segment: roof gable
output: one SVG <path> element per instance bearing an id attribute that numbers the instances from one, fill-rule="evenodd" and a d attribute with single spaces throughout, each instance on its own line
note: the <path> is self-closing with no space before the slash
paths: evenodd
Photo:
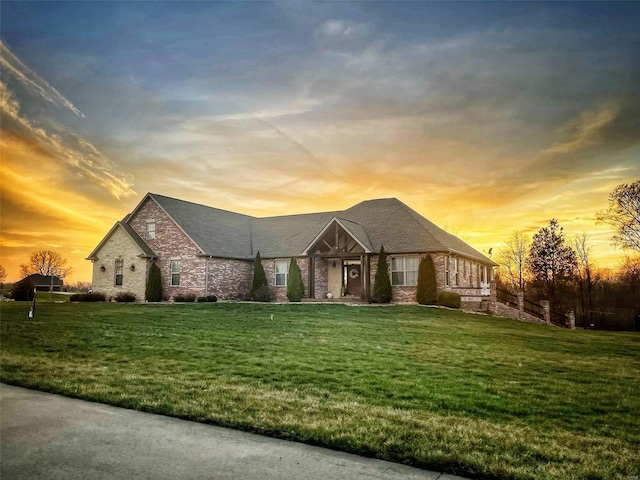
<path id="1" fill-rule="evenodd" d="M 101 241 L 86 259 L 94 261 L 98 259 L 97 254 L 107 242 L 115 232 L 117 229 L 121 229 L 134 241 L 140 252 L 139 256 L 146 258 L 156 258 L 156 255 L 149 246 L 135 231 L 131 226 L 123 221 L 117 221 Z"/>

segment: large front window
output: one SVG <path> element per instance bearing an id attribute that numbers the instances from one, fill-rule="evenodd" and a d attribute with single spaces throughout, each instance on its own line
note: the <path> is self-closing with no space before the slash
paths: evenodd
<path id="1" fill-rule="evenodd" d="M 124 263 L 123 259 L 116 259 L 115 262 L 115 269 L 114 267 L 115 275 L 115 286 L 122 286 L 123 284 L 123 277 Z"/>
<path id="2" fill-rule="evenodd" d="M 277 260 L 275 263 L 275 286 L 287 286 L 287 280 L 290 261 L 288 260 Z"/>
<path id="3" fill-rule="evenodd" d="M 392 285 L 397 286 L 413 286 L 417 285 L 418 272 L 419 258 L 416 256 L 409 256 L 405 257 L 391 257 L 391 275 Z"/>
<path id="4" fill-rule="evenodd" d="M 176 286 L 180 285 L 181 264 L 181 260 L 171 260 L 170 268 L 171 270 L 171 284 L 172 286 Z"/>

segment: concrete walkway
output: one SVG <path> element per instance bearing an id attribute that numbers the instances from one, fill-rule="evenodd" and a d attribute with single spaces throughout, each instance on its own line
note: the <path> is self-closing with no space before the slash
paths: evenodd
<path id="1" fill-rule="evenodd" d="M 83 479 L 216 479 L 269 480 L 273 479 L 338 480 L 350 479 L 387 480 L 465 480 L 460 477 L 422 470 L 392 463 L 238 431 L 49 394 L 0 383 L 0 478 L 5 479 Z"/>

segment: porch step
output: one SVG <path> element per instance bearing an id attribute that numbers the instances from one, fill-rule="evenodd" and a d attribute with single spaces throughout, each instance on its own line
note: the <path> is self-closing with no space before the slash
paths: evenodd
<path id="1" fill-rule="evenodd" d="M 367 301 L 359 297 L 341 297 L 335 298 L 330 299 L 324 298 L 305 298 L 301 299 L 301 302 L 306 303 L 335 303 L 342 304 L 346 303 L 367 304 Z"/>

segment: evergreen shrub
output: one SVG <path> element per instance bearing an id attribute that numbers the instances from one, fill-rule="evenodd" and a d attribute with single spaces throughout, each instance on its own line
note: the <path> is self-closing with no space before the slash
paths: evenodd
<path id="1" fill-rule="evenodd" d="M 176 302 L 183 302 L 188 303 L 197 301 L 196 300 L 196 296 L 193 294 L 178 294 L 173 297 L 173 301 Z"/>
<path id="2" fill-rule="evenodd" d="M 424 305 L 433 305 L 437 303 L 438 297 L 435 268 L 432 256 L 428 255 L 422 259 L 419 265 L 417 292 L 417 303 Z"/>
<path id="3" fill-rule="evenodd" d="M 392 289 L 389 274 L 386 254 L 384 251 L 384 246 L 381 246 L 378 262 L 378 266 L 374 282 L 374 290 L 371 299 L 371 303 L 389 303 L 392 298 Z"/>
<path id="4" fill-rule="evenodd" d="M 440 292 L 438 296 L 438 304 L 442 306 L 453 308 L 461 308 L 461 297 L 459 294 L 452 292 Z"/>
<path id="5" fill-rule="evenodd" d="M 254 263 L 254 273 L 250 297 L 251 301 L 268 302 L 271 300 L 271 293 L 267 281 L 266 276 L 259 252 L 258 251 Z"/>
<path id="6" fill-rule="evenodd" d="M 304 295 L 304 285 L 302 279 L 301 271 L 299 267 L 295 258 L 292 258 L 289 268 L 287 283 L 287 297 L 290 302 L 300 302 L 300 301 Z"/>
<path id="7" fill-rule="evenodd" d="M 161 270 L 154 261 L 150 267 L 148 275 L 147 283 L 145 291 L 145 299 L 149 302 L 161 302 L 163 299 L 163 290 L 161 276 Z"/>
<path id="8" fill-rule="evenodd" d="M 197 298 L 197 302 L 200 303 L 210 303 L 217 302 L 217 297 L 214 295 L 208 295 L 206 296 L 202 296 Z"/>
<path id="9" fill-rule="evenodd" d="M 27 277 L 17 282 L 12 286 L 11 291 L 11 297 L 16 301 L 32 301 L 34 296 L 34 288 L 31 280 Z"/>
<path id="10" fill-rule="evenodd" d="M 134 293 L 130 292 L 119 292 L 113 297 L 116 302 L 126 303 L 135 302 L 136 300 L 136 296 Z"/>

